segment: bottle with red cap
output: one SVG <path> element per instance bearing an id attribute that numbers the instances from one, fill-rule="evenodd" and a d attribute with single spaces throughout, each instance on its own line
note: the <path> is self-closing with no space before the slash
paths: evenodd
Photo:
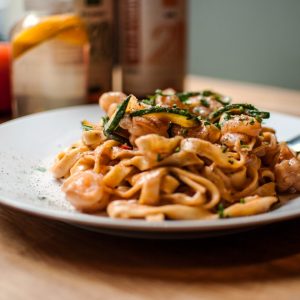
<path id="1" fill-rule="evenodd" d="M 9 114 L 11 110 L 11 81 L 10 83 L 11 70 L 10 66 L 11 62 L 11 48 L 9 43 L 1 42 L 0 45 L 0 114 L 1 116 L 5 115 L 9 115 Z"/>

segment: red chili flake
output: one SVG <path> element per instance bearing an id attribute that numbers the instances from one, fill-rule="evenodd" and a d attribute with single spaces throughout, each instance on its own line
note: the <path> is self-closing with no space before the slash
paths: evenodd
<path id="1" fill-rule="evenodd" d="M 123 144 L 119 147 L 125 150 L 132 150 L 132 147 L 131 147 L 126 144 Z"/>

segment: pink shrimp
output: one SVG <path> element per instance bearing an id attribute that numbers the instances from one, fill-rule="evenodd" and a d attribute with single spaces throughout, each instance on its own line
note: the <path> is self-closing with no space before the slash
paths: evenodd
<path id="1" fill-rule="evenodd" d="M 88 170 L 89 171 L 80 172 L 76 173 L 68 178 L 64 183 L 62 187 L 62 191 L 66 193 L 66 197 L 76 209 L 83 211 L 90 212 L 101 210 L 107 206 L 109 198 L 109 194 L 105 191 L 105 187 L 103 183 L 103 176 L 92 171 Z"/>
<path id="2" fill-rule="evenodd" d="M 107 113 L 112 110 L 112 109 L 109 108 L 113 105 L 114 108 L 116 108 L 117 104 L 121 103 L 126 97 L 126 96 L 124 93 L 120 92 L 107 92 L 103 94 L 102 94 L 100 98 L 99 99 L 99 104 L 102 109 Z"/>
<path id="3" fill-rule="evenodd" d="M 246 115 L 234 115 L 236 116 L 232 116 L 229 120 L 225 120 L 223 116 L 219 122 L 223 125 L 222 126 L 221 130 L 222 134 L 231 133 L 239 133 L 254 137 L 258 136 L 262 129 L 261 123 L 259 122 L 254 118 L 250 116 Z"/>
<path id="4" fill-rule="evenodd" d="M 130 141 L 134 146 L 135 142 L 135 139 L 141 136 L 149 134 L 156 134 L 167 137 L 167 132 L 169 124 L 166 122 L 153 117 L 154 118 L 146 117 L 136 117 L 132 118 L 126 117 L 122 119 L 120 123 L 120 127 L 129 131 L 130 135 Z"/>
<path id="5" fill-rule="evenodd" d="M 280 192 L 288 191 L 291 192 L 300 192 L 300 162 L 296 157 L 292 157 L 294 158 L 282 160 L 280 163 L 276 164 L 274 168 L 276 180 L 276 184 Z"/>

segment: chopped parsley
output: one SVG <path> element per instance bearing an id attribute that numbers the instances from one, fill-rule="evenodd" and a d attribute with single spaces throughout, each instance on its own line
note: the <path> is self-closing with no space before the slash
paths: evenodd
<path id="1" fill-rule="evenodd" d="M 204 98 L 203 98 L 200 100 L 201 104 L 202 105 L 206 107 L 209 107 L 209 102 Z"/>
<path id="2" fill-rule="evenodd" d="M 230 159 L 228 159 L 228 161 L 230 164 L 234 164 L 234 160 Z"/>
<path id="3" fill-rule="evenodd" d="M 245 204 L 245 198 L 241 198 L 240 201 L 241 204 Z"/>
<path id="4" fill-rule="evenodd" d="M 157 162 L 159 162 L 163 160 L 163 158 L 162 158 L 160 153 L 158 153 L 157 156 Z"/>
<path id="5" fill-rule="evenodd" d="M 156 105 L 156 101 L 155 96 L 151 96 L 147 99 L 144 99 L 140 101 L 143 102 L 145 104 L 149 105 L 154 106 Z"/>
<path id="6" fill-rule="evenodd" d="M 208 121 L 204 121 L 204 125 L 207 126 L 211 125 L 212 124 Z"/>
<path id="7" fill-rule="evenodd" d="M 174 152 L 177 153 L 180 151 L 180 147 L 179 146 L 175 148 Z"/>
<path id="8" fill-rule="evenodd" d="M 108 116 L 104 116 L 101 118 L 102 126 L 103 126 L 109 121 L 109 117 Z"/>
<path id="9" fill-rule="evenodd" d="M 221 125 L 222 124 L 218 123 L 213 124 L 219 129 L 221 129 Z"/>
<path id="10" fill-rule="evenodd" d="M 181 102 L 185 102 L 191 97 L 198 96 L 202 93 L 198 92 L 184 92 L 180 93 L 176 93 L 176 95 L 179 99 Z"/>
<path id="11" fill-rule="evenodd" d="M 221 146 L 222 152 L 223 153 L 227 152 L 227 148 L 228 150 L 227 146 L 223 145 Z"/>
<path id="12" fill-rule="evenodd" d="M 202 93 L 202 94 L 204 97 L 208 97 L 214 95 L 215 95 L 215 93 L 209 90 L 204 90 Z"/>
<path id="13" fill-rule="evenodd" d="M 231 98 L 227 96 L 216 95 L 214 98 L 216 101 L 225 106 L 226 105 L 230 104 L 231 100 Z"/>
<path id="14" fill-rule="evenodd" d="M 218 205 L 217 212 L 220 218 L 224 218 L 225 217 L 224 212 L 224 205 L 221 203 Z"/>
<path id="15" fill-rule="evenodd" d="M 186 136 L 188 132 L 188 129 L 187 128 L 183 128 L 182 130 L 181 128 L 181 134 L 184 136 Z"/>
<path id="16" fill-rule="evenodd" d="M 231 117 L 229 113 L 224 113 L 224 120 L 226 121 L 230 120 Z"/>
<path id="17" fill-rule="evenodd" d="M 82 121 L 81 124 L 82 128 L 84 131 L 88 131 L 93 130 L 93 127 L 91 125 L 87 124 L 87 122 L 86 121 Z"/>
<path id="18" fill-rule="evenodd" d="M 255 123 L 254 117 L 253 119 L 252 117 L 249 123 L 250 125 L 254 125 Z"/>

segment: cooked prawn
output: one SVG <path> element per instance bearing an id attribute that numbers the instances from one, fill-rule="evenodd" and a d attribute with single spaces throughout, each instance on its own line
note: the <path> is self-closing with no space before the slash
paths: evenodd
<path id="1" fill-rule="evenodd" d="M 256 120 L 257 119 L 247 115 L 236 115 L 232 116 L 229 120 L 226 120 L 224 115 L 223 115 L 220 120 L 220 124 L 222 125 L 221 130 L 222 134 L 231 133 L 239 133 L 254 137 L 258 136 L 262 129 L 261 123 Z"/>
<path id="2" fill-rule="evenodd" d="M 97 211 L 105 208 L 108 204 L 109 196 L 103 183 L 103 175 L 94 172 L 90 170 L 82 172 L 76 173 L 67 179 L 64 183 L 62 187 L 62 191 L 66 192 L 66 198 L 72 203 L 75 208 L 79 210 L 88 212 Z"/>
<path id="3" fill-rule="evenodd" d="M 116 109 L 117 104 L 121 103 L 126 97 L 126 96 L 124 93 L 120 92 L 108 92 L 103 94 L 102 94 L 100 98 L 99 99 L 99 104 L 102 109 L 107 113 L 112 109 L 109 108 L 113 105 Z"/>

